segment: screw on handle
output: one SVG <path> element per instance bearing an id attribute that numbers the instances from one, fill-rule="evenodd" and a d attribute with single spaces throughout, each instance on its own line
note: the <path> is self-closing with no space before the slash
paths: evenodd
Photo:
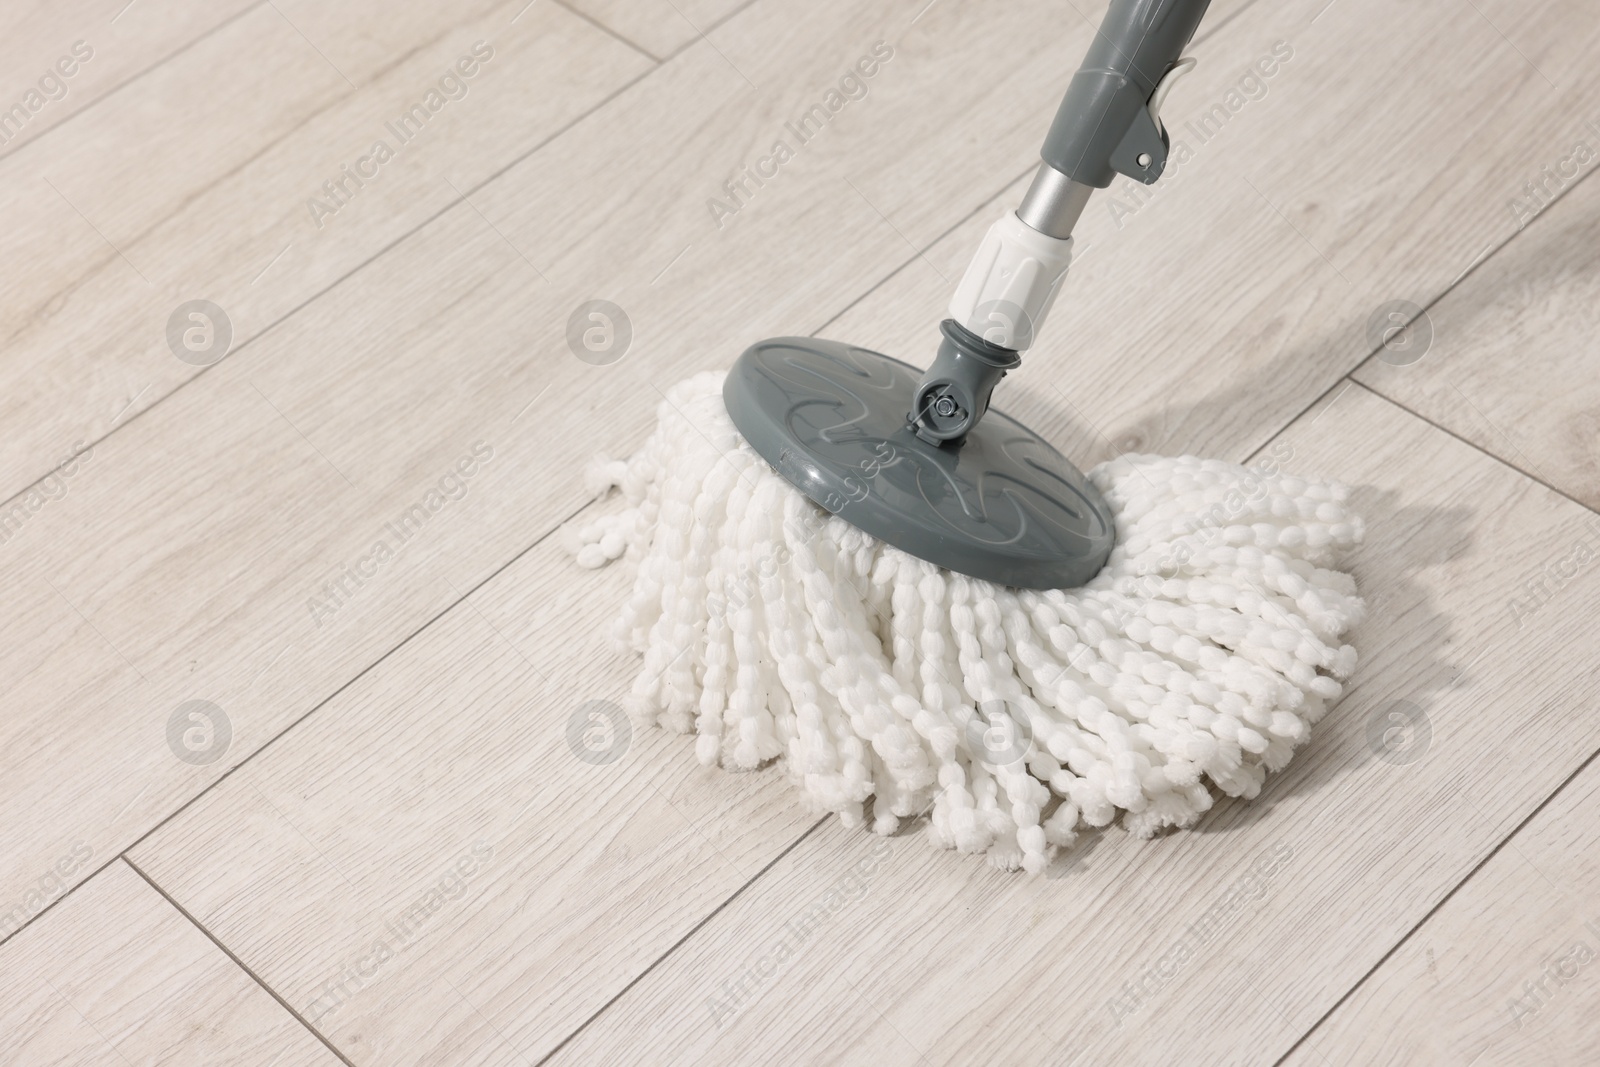
<path id="1" fill-rule="evenodd" d="M 1153 183 L 1165 169 L 1169 146 L 1167 136 L 1148 104 L 1192 37 L 1208 6 L 1210 0 L 1113 0 L 1079 70 L 1073 77 L 1041 151 L 1043 161 L 1077 185 L 1107 188 L 1118 172 L 1146 184 Z"/>
<path id="2" fill-rule="evenodd" d="M 913 397 L 913 409 L 907 421 L 918 436 L 935 445 L 959 444 L 987 411 L 993 389 L 1006 372 L 1021 364 L 1016 351 L 992 344 L 968 330 L 952 318 L 940 323 L 944 338 L 934 363 L 924 374 Z"/>

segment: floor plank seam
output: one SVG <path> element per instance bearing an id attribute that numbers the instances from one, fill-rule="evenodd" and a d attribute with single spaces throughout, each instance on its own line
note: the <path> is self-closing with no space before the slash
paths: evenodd
<path id="1" fill-rule="evenodd" d="M 697 31 L 701 36 L 689 40 L 675 49 L 664 58 L 663 62 L 668 62 L 674 59 L 703 38 L 754 5 L 759 0 L 744 0 L 740 4 L 707 26 L 704 31 Z"/>
<path id="2" fill-rule="evenodd" d="M 532 1067 L 541 1067 L 599 1018 L 641 981 L 761 878 L 775 865 L 782 860 L 832 817 L 830 813 L 822 816 L 772 859 L 699 921 L 676 942 L 645 968 L 538 1061 Z"/>
<path id="3" fill-rule="evenodd" d="M 1375 387 L 1361 382 L 1351 377 L 1381 350 L 1379 345 L 1366 352 L 1342 375 L 1307 405 L 1291 417 L 1245 459 L 1246 464 L 1278 438 L 1345 381 L 1368 391 L 1485 455 L 1589 511 L 1596 511 L 1557 488 L 1534 473 L 1522 469 L 1419 413 Z M 1581 174 L 1554 197 L 1527 226 L 1515 231 L 1476 261 L 1422 308 L 1421 314 L 1426 315 L 1468 278 L 1484 267 L 1528 228 L 1532 227 L 1561 200 L 1577 188 L 1600 167 Z"/>
<path id="4" fill-rule="evenodd" d="M 573 6 L 565 0 L 552 0 L 557 5 L 572 15 L 589 24 L 604 34 L 618 41 L 658 65 L 662 64 L 665 60 L 655 55 L 617 30 L 606 25 L 587 13 Z M 530 0 L 530 5 L 536 0 Z"/>
<path id="5" fill-rule="evenodd" d="M 0 152 L 0 161 L 13 156 L 40 142 L 81 115 L 88 112 L 123 89 L 151 73 L 265 4 L 267 0 L 256 1 L 167 54 L 146 67 L 141 69 L 87 102 L 80 108 L 62 117 L 60 121 L 40 132 L 38 136 Z"/>
<path id="6" fill-rule="evenodd" d="M 1536 473 L 1526 470 L 1445 426 L 1416 411 L 1373 386 L 1351 379 L 1354 385 L 1380 398 L 1419 420 L 1478 452 L 1494 462 L 1527 480 L 1539 485 L 1590 514 L 1600 514 L 1600 510 L 1584 503 L 1563 490 L 1549 483 Z"/>
<path id="7" fill-rule="evenodd" d="M 1279 1067 L 1379 969 L 1397 951 L 1441 909 L 1464 886 L 1507 845 L 1549 804 L 1600 755 L 1600 748 L 1588 756 L 1491 849 L 1425 914 L 1330 1007 L 1305 1032 L 1273 1065 Z"/>
<path id="8" fill-rule="evenodd" d="M 357 1067 L 354 1063 L 340 1052 L 322 1033 L 313 1026 L 247 964 L 231 950 L 202 923 L 124 853 L 119 858 L 142 879 L 174 909 L 207 938 L 219 950 L 309 1032 L 347 1067 Z"/>
<path id="9" fill-rule="evenodd" d="M 1360 357 L 1352 367 L 1341 375 L 1303 408 L 1295 413 L 1254 450 L 1244 457 L 1243 464 L 1249 464 L 1269 446 L 1274 444 L 1302 418 L 1342 385 L 1347 386 L 1358 384 L 1349 376 L 1370 358 L 1371 353 Z"/>
<path id="10" fill-rule="evenodd" d="M 144 231 L 124 240 L 130 247 L 158 228 L 170 219 L 181 215 L 189 204 L 198 200 L 226 179 L 240 173 L 253 162 L 321 116 L 332 111 L 366 90 L 414 56 L 444 41 L 449 35 L 462 29 L 467 23 L 444 26 L 431 38 L 416 43 L 405 51 L 382 65 L 364 74 L 362 84 L 358 86 L 345 75 L 291 22 L 272 4 L 280 18 L 350 85 L 352 91 L 329 99 L 324 105 L 306 113 L 294 127 L 286 130 L 280 137 L 267 141 L 255 152 L 227 171 L 219 174 L 213 182 L 205 188 L 192 193 L 178 204 L 167 216 L 156 221 Z M 330 284 L 329 289 L 337 285 L 347 274 Z M 325 288 L 315 295 L 321 295 L 329 290 Z M 276 320 L 261 332 L 277 324 Z M 387 246 L 380 254 L 393 246 Z"/>

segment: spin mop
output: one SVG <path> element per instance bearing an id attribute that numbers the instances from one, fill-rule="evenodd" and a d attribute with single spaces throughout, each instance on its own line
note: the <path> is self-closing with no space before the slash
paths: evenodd
<path id="1" fill-rule="evenodd" d="M 753 344 L 726 374 L 704 373 L 672 387 L 658 410 L 659 426 L 631 459 L 595 463 L 593 491 L 621 488 L 627 509 L 569 532 L 578 563 L 595 568 L 626 554 L 638 570 L 616 636 L 644 659 L 626 704 L 634 719 L 695 735 L 701 762 L 746 771 L 777 761 L 817 808 L 885 835 L 926 814 L 932 842 L 1039 873 L 1082 824 L 1098 828 L 1117 818 L 1137 836 L 1194 824 L 1220 792 L 1250 798 L 1308 736 L 1355 665 L 1355 649 L 1340 642 L 1364 611 L 1353 581 L 1336 563 L 1363 534 L 1343 486 L 1208 459 L 1123 455 L 1083 475 L 1045 439 L 989 405 L 993 388 L 1032 343 L 1067 273 L 1074 226 L 1092 193 L 1122 174 L 1149 185 L 1163 173 L 1170 143 L 1158 113 L 1209 0 L 1114 0 L 1054 120 L 1023 204 L 991 226 L 954 296 L 933 365 L 924 372 L 881 353 L 818 338 L 780 337 Z"/>

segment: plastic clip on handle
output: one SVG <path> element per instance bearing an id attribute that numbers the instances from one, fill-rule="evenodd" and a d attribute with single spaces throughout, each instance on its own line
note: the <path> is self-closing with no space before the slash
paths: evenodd
<path id="1" fill-rule="evenodd" d="M 1108 187 L 1117 172 L 1148 185 L 1157 179 L 1165 168 L 1169 144 L 1163 130 L 1147 105 L 1194 33 L 1210 0 L 1114 0 L 1081 66 L 1071 82 L 1040 153 L 1045 163 L 1074 182 L 1098 188 Z"/>
<path id="2" fill-rule="evenodd" d="M 952 300 L 949 317 L 940 326 L 945 337 L 934 362 L 920 381 L 909 418 L 919 436 L 936 443 L 959 442 L 985 414 L 993 389 L 1006 372 L 1020 364 L 1019 352 L 1030 347 L 1065 277 L 1070 260 L 1072 230 L 1094 189 L 1108 187 L 1118 173 L 1150 185 L 1165 171 L 1170 145 L 1158 111 L 1173 80 L 1193 66 L 1193 60 L 1179 61 L 1211 0 L 1112 0 L 1105 17 L 1058 110 L 1041 151 L 1042 163 L 1019 209 L 997 221 L 987 233 Z"/>

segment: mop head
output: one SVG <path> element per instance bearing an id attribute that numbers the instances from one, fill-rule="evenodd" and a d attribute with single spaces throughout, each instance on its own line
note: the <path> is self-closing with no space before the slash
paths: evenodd
<path id="1" fill-rule="evenodd" d="M 986 853 L 997 866 L 1040 872 L 1082 824 L 1099 828 L 1117 818 L 1138 837 L 1192 824 L 1213 804 L 1213 792 L 1254 798 L 1268 772 L 1283 768 L 1355 668 L 1356 650 L 1340 640 L 1364 612 L 1352 577 L 1336 569 L 1338 554 L 1361 540 L 1363 522 L 1347 510 L 1345 487 L 1212 460 L 1125 455 L 1089 472 L 1114 514 L 1117 543 L 1103 571 L 1083 588 L 1030 592 L 948 572 L 878 541 L 818 507 L 784 480 L 739 436 L 722 403 L 722 374 L 705 373 L 678 384 L 659 407 L 659 427 L 628 461 L 598 460 L 591 471 L 593 492 L 621 489 L 627 510 L 567 530 L 568 546 L 583 566 L 598 567 L 625 555 L 638 571 L 614 636 L 644 658 L 626 705 L 633 719 L 696 735 L 699 760 L 742 772 L 777 760 L 814 807 L 888 835 L 908 819 L 930 814 L 928 838 L 941 847 Z"/>

